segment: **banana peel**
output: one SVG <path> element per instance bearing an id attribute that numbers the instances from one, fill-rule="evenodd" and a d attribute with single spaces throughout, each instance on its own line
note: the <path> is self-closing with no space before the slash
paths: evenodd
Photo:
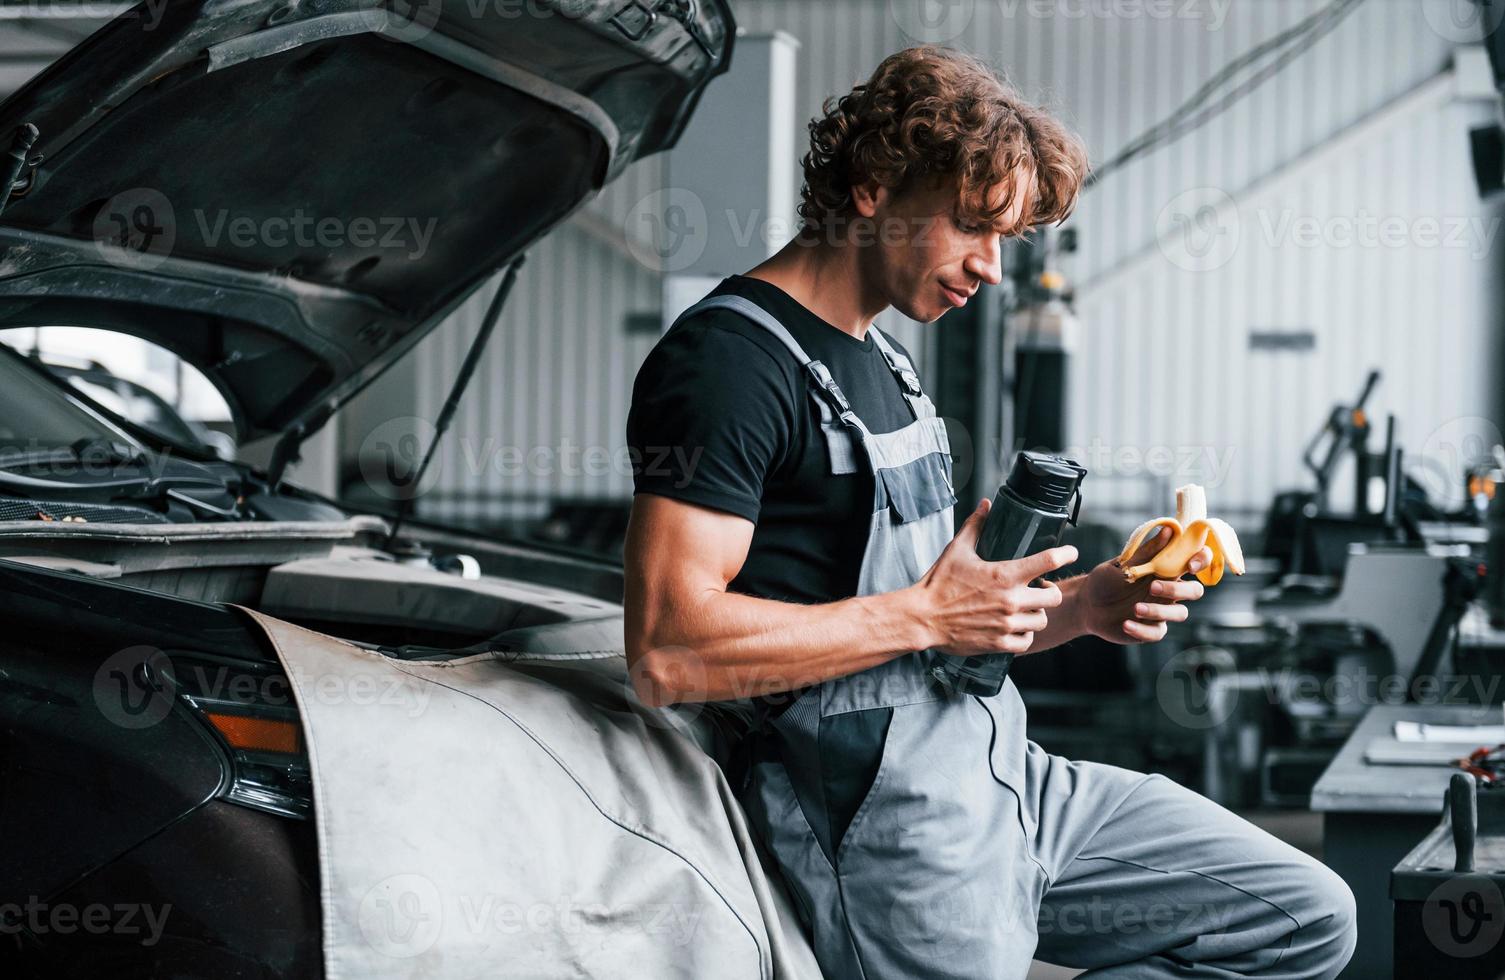
<path id="1" fill-rule="evenodd" d="M 1194 575 L 1205 586 L 1213 586 L 1219 583 L 1227 570 L 1242 576 L 1245 572 L 1245 560 L 1236 532 L 1226 521 L 1208 517 L 1205 490 L 1200 485 L 1190 484 L 1177 489 L 1177 513 L 1175 517 L 1162 517 L 1146 522 L 1133 533 L 1119 559 L 1128 581 L 1135 582 L 1150 575 L 1165 579 L 1179 579 L 1189 571 L 1189 562 L 1206 546 L 1212 551 L 1212 562 Z M 1171 539 L 1149 562 L 1133 566 L 1127 565 L 1132 557 L 1151 536 L 1158 533 L 1162 527 L 1170 527 L 1174 533 Z"/>

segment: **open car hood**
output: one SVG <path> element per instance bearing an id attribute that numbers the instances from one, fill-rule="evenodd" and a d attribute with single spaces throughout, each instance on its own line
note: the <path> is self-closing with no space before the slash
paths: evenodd
<path id="1" fill-rule="evenodd" d="M 23 123 L 41 130 L 32 159 L 0 221 L 0 327 L 68 324 L 118 329 L 169 348 L 204 371 L 226 396 L 244 440 L 285 431 L 310 431 L 411 347 L 484 281 L 575 209 L 633 160 L 673 145 L 707 81 L 727 68 L 734 26 L 724 0 L 430 0 L 394 8 L 369 0 L 150 0 L 106 26 L 0 105 L 0 153 Z"/>

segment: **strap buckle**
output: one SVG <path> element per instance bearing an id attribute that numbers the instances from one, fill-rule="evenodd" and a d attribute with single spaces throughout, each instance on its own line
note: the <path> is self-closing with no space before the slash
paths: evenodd
<path id="1" fill-rule="evenodd" d="M 907 368 L 901 368 L 898 372 L 898 376 L 910 395 L 918 397 L 923 394 L 918 375 L 913 369 Z"/>
<path id="2" fill-rule="evenodd" d="M 923 394 L 918 375 L 914 369 L 911 362 L 896 351 L 886 348 L 883 352 L 892 372 L 906 390 L 910 396 L 917 397 Z"/>
<path id="3" fill-rule="evenodd" d="M 819 385 L 828 393 L 835 404 L 839 413 L 844 419 L 854 414 L 849 402 L 832 375 L 825 365 L 820 360 L 813 360 L 808 363 L 808 368 L 815 377 Z"/>
<path id="4" fill-rule="evenodd" d="M 844 394 L 834 380 L 823 383 L 823 386 L 833 399 L 838 407 L 840 413 L 844 416 L 852 413 L 851 407 Z"/>

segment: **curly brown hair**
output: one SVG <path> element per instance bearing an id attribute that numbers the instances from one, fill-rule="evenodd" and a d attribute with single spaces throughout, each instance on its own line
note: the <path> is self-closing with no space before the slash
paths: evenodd
<path id="1" fill-rule="evenodd" d="M 822 115 L 809 123 L 810 149 L 803 161 L 804 183 L 799 214 L 808 229 L 850 212 L 853 186 L 871 178 L 900 194 L 925 178 L 951 179 L 958 184 L 957 218 L 969 224 L 990 225 L 1009 210 L 1017 194 L 1025 195 L 1019 226 L 1005 233 L 1019 234 L 1036 225 L 1059 222 L 1073 211 L 1088 170 L 1087 153 L 1079 137 L 1041 108 L 1030 104 L 1000 75 L 977 58 L 943 47 L 919 46 L 886 57 L 869 80 L 838 99 L 826 100 Z M 1000 186 L 1003 194 L 989 202 Z"/>

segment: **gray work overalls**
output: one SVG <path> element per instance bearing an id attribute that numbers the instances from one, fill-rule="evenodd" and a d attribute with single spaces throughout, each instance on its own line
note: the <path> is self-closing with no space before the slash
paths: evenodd
<path id="1" fill-rule="evenodd" d="M 1029 963 L 1038 894 L 1013 894 L 1003 874 L 1023 855 L 1018 801 L 996 778 L 1005 767 L 1023 768 L 1025 710 L 1012 681 L 993 699 L 951 695 L 932 678 L 930 667 L 941 654 L 921 650 L 805 690 L 786 709 L 764 722 L 742 795 L 744 805 L 784 873 L 810 929 L 821 968 L 827 977 L 1010 976 Z M 716 296 L 702 301 L 684 316 L 716 307 L 737 312 L 777 336 L 810 375 L 833 475 L 871 471 L 875 498 L 858 584 L 858 595 L 898 590 L 919 581 L 953 537 L 951 460 L 946 430 L 910 363 L 875 327 L 872 333 L 911 407 L 915 420 L 891 433 L 872 433 L 855 414 L 825 365 L 810 358 L 786 329 L 763 309 L 742 297 Z M 1005 919 L 1024 916 L 1022 944 L 1010 943 Z"/>
<path id="2" fill-rule="evenodd" d="M 809 930 L 823 975 L 832 980 L 931 978 L 1025 980 L 1033 954 L 1105 979 L 1238 976 L 1298 980 L 1335 977 L 1355 948 L 1352 893 L 1336 875 L 1305 854 L 1163 776 L 1054 756 L 1026 738 L 1026 709 L 1011 679 L 991 698 L 950 694 L 931 678 L 930 668 L 943 654 L 922 650 L 797 693 L 781 712 L 761 703 L 739 798 L 787 882 Z M 739 313 L 777 336 L 808 373 L 833 474 L 872 472 L 875 499 L 857 593 L 867 595 L 908 587 L 925 573 L 953 537 L 951 467 L 947 435 L 909 362 L 874 328 L 873 335 L 913 410 L 914 421 L 893 433 L 871 433 L 854 413 L 824 365 L 811 360 L 776 319 L 743 297 L 709 297 L 685 314 L 719 307 Z"/>

